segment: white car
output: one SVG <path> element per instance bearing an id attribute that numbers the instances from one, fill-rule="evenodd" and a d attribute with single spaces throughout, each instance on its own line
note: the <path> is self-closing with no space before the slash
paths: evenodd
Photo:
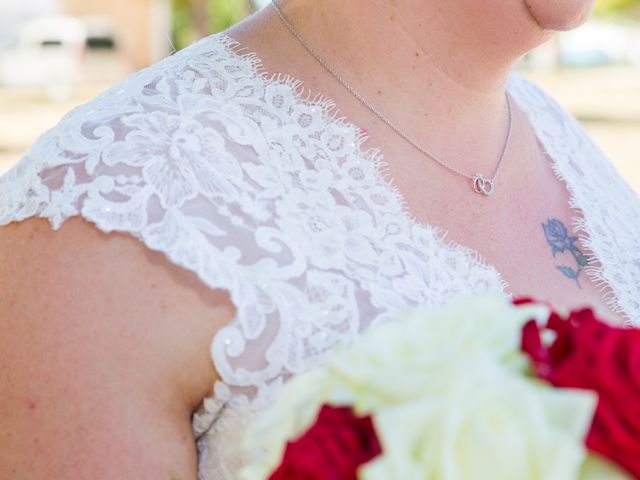
<path id="1" fill-rule="evenodd" d="M 52 99 L 63 99 L 70 95 L 81 73 L 87 34 L 86 25 L 80 20 L 70 16 L 57 15 L 38 17 L 18 24 L 9 32 L 4 34 L 0 40 L 0 86 L 19 87 L 43 87 Z"/>

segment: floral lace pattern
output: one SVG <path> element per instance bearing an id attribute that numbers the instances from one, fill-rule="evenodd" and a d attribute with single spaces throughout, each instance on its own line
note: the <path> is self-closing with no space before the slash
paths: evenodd
<path id="1" fill-rule="evenodd" d="M 286 379 L 323 362 L 338 342 L 348 344 L 370 325 L 391 320 L 400 309 L 421 305 L 438 305 L 458 295 L 496 290 L 506 294 L 507 287 L 497 271 L 469 248 L 445 243 L 441 232 L 410 217 L 399 191 L 385 180 L 380 169 L 386 164 L 376 150 L 363 150 L 364 133 L 336 115 L 333 103 L 325 98 L 306 98 L 295 78 L 263 75 L 256 55 L 239 53 L 239 45 L 223 33 L 207 38 L 126 80 L 65 117 L 56 128 L 43 135 L 16 166 L 0 179 L 0 225 L 34 216 L 46 217 L 56 230 L 70 216 L 81 215 L 105 232 L 126 231 L 152 249 L 164 252 L 171 262 L 195 272 L 208 287 L 227 289 L 238 311 L 232 323 L 215 334 L 210 350 L 220 379 L 202 411 L 194 416 L 193 429 L 198 440 L 201 479 L 230 478 L 242 460 L 235 439 L 254 411 L 267 404 Z M 572 194 L 572 207 L 581 209 L 583 217 L 576 227 L 601 264 L 588 272 L 607 289 L 608 301 L 632 322 L 640 325 L 640 241 L 636 232 L 640 221 L 640 201 L 575 121 L 544 93 L 517 75 L 510 76 L 509 91 L 528 116 L 557 173 Z"/>

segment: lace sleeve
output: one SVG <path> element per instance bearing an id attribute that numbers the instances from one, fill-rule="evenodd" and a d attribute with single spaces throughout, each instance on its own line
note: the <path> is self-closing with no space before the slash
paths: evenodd
<path id="1" fill-rule="evenodd" d="M 403 303 L 399 294 L 375 285 L 374 278 L 387 278 L 390 285 L 399 265 L 380 268 L 378 254 L 384 241 L 410 242 L 399 233 L 404 223 L 396 214 L 401 211 L 394 195 L 379 187 L 370 162 L 355 156 L 362 139 L 359 129 L 330 116 L 331 102 L 298 96 L 295 80 L 264 77 L 253 54 L 239 55 L 234 41 L 224 35 L 205 39 L 158 64 L 135 75 L 67 115 L 57 127 L 42 136 L 15 167 L 0 179 L 0 225 L 36 216 L 47 218 L 55 230 L 69 217 L 82 216 L 104 232 L 126 232 L 143 242 L 148 248 L 163 252 L 171 262 L 194 272 L 209 287 L 227 290 L 236 308 L 235 319 L 212 338 L 211 355 L 220 379 L 193 420 L 194 434 L 201 439 L 224 411 L 257 409 L 267 404 L 287 378 L 323 362 L 338 342 L 350 344 L 369 323 L 393 317 L 395 309 Z M 430 251 L 439 242 L 434 233 L 416 228 L 416 251 Z M 441 264 L 464 266 L 474 262 L 472 255 L 443 252 Z M 474 288 L 495 284 L 493 270 L 484 269 L 468 278 Z M 406 289 L 413 295 L 429 290 L 412 285 Z M 437 282 L 445 292 L 452 289 L 444 282 Z M 392 240 L 382 240 L 385 231 L 392 235 Z"/>
<path id="2" fill-rule="evenodd" d="M 228 384 L 250 387 L 256 382 L 247 378 L 246 371 L 264 369 L 264 356 L 237 358 L 254 331 L 259 333 L 275 310 L 268 283 L 275 278 L 287 278 L 301 271 L 300 256 L 295 254 L 275 228 L 263 225 L 270 199 L 283 190 L 276 179 L 269 176 L 259 162 L 269 149 L 261 143 L 264 136 L 233 99 L 242 98 L 243 78 L 252 78 L 245 61 L 232 64 L 232 58 L 215 44 L 224 40 L 209 38 L 128 79 L 87 104 L 72 111 L 53 129 L 41 136 L 20 161 L 0 179 L 0 225 L 36 216 L 46 218 L 56 230 L 69 217 L 82 216 L 104 232 L 126 232 L 143 242 L 148 248 L 164 252 L 171 262 L 195 272 L 207 286 L 228 290 L 237 310 L 235 323 L 251 330 L 238 337 L 235 328 L 220 333 L 214 355 L 217 370 L 223 380 L 216 388 L 219 403 L 229 397 Z M 196 432 L 205 430 L 215 415 L 209 408 L 208 417 L 196 418 L 193 424 Z M 247 138 L 253 139 L 249 148 Z"/>

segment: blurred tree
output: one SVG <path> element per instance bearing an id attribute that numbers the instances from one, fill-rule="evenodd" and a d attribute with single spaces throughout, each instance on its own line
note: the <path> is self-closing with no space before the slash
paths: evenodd
<path id="1" fill-rule="evenodd" d="M 173 16 L 173 29 L 172 36 L 176 49 L 183 48 L 199 38 L 225 29 L 241 20 L 257 8 L 251 0 L 172 0 Z"/>
<path id="2" fill-rule="evenodd" d="M 613 15 L 619 16 L 620 15 L 631 15 L 637 18 L 640 17 L 640 0 L 597 0 L 596 5 L 595 13 L 602 16 Z"/>

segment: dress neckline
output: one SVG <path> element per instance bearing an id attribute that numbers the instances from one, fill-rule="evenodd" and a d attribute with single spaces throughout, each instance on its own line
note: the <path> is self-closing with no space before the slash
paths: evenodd
<path id="1" fill-rule="evenodd" d="M 222 46 L 229 54 L 246 62 L 254 78 L 269 84 L 276 84 L 287 89 L 294 101 L 304 105 L 320 107 L 321 114 L 328 117 L 330 122 L 334 122 L 343 128 L 351 129 L 358 132 L 358 141 L 354 147 L 356 156 L 372 162 L 376 183 L 394 198 L 400 206 L 402 220 L 407 222 L 410 230 L 421 229 L 431 232 L 438 238 L 440 248 L 461 253 L 475 263 L 468 268 L 478 268 L 491 271 L 506 296 L 512 298 L 513 294 L 510 290 L 510 286 L 496 267 L 485 259 L 479 251 L 456 241 L 446 239 L 448 230 L 418 220 L 411 212 L 402 192 L 382 170 L 387 165 L 379 149 L 372 147 L 364 148 L 363 144 L 370 137 L 366 132 L 344 116 L 340 116 L 340 109 L 331 98 L 305 87 L 303 80 L 286 73 L 268 71 L 259 56 L 247 46 L 224 32 L 220 32 L 203 39 L 218 38 Z M 560 168 L 559 159 L 553 156 L 536 125 L 530 109 L 514 91 L 518 89 L 518 83 L 527 82 L 512 71 L 509 75 L 506 91 L 525 116 L 530 124 L 538 144 L 543 147 L 543 154 L 547 157 L 556 178 L 567 191 L 569 198 L 569 209 L 572 213 L 571 224 L 579 239 L 581 246 L 585 247 L 585 241 L 593 236 L 595 232 L 589 225 L 575 195 L 575 189 Z M 590 248 L 597 265 L 587 270 L 587 274 L 603 294 L 604 301 L 612 311 L 621 315 L 630 326 L 639 321 L 621 307 L 617 294 L 606 277 L 601 260 Z"/>

